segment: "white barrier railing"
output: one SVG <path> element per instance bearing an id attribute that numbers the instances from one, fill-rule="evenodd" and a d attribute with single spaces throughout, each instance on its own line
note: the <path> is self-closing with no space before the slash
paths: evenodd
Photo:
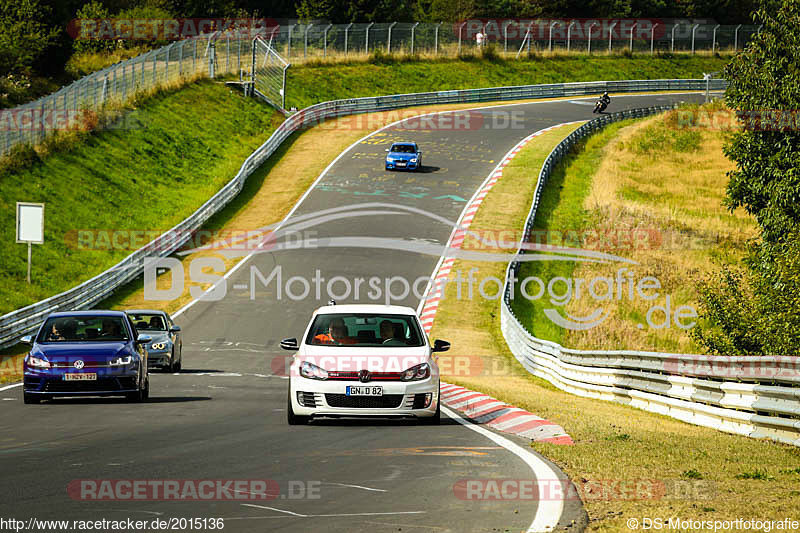
<path id="1" fill-rule="evenodd" d="M 787 356 L 737 357 L 630 351 L 587 351 L 567 349 L 556 343 L 536 338 L 527 330 L 516 316 L 510 301 L 512 287 L 509 276 L 518 274 L 519 264 L 516 259 L 508 265 L 503 299 L 501 303 L 501 331 L 511 351 L 526 370 L 563 390 L 580 396 L 617 402 L 676 418 L 686 422 L 746 436 L 769 439 L 800 446 L 800 358 Z M 540 198 L 552 170 L 576 142 L 612 121 L 656 112 L 665 108 L 651 108 L 609 115 L 586 123 L 557 145 L 545 161 L 540 172 L 531 209 L 525 224 L 523 243 L 529 237 Z"/>

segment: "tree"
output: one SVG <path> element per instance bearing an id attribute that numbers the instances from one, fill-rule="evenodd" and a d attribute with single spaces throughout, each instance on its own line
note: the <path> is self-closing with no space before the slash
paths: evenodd
<path id="1" fill-rule="evenodd" d="M 700 285 L 702 321 L 699 329 L 694 330 L 694 337 L 711 352 L 723 354 L 796 354 L 800 345 L 800 187 L 800 134 L 795 110 L 800 109 L 800 38 L 795 30 L 800 24 L 800 5 L 794 0 L 785 0 L 778 8 L 773 0 L 767 0 L 757 13 L 756 21 L 764 25 L 762 33 L 725 67 L 725 76 L 729 81 L 726 97 L 727 104 L 745 119 L 742 129 L 734 134 L 725 147 L 725 154 L 736 163 L 736 169 L 729 174 L 726 203 L 730 211 L 742 207 L 757 220 L 761 230 L 760 240 L 752 243 L 742 269 L 724 270 Z"/>
<path id="2" fill-rule="evenodd" d="M 58 29 L 47 24 L 49 9 L 45 6 L 40 5 L 39 0 L 0 0 L 0 75 L 4 75 L 10 72 L 25 72 L 31 70 L 36 62 L 41 58 L 49 46 L 56 41 L 58 34 Z"/>

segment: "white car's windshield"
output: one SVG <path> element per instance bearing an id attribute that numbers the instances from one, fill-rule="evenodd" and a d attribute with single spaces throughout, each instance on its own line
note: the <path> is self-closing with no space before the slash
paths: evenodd
<path id="1" fill-rule="evenodd" d="M 357 347 L 373 347 L 377 346 L 396 347 L 418 347 L 424 345 L 424 338 L 413 315 L 362 313 L 332 313 L 316 315 L 306 339 L 306 344 L 317 345 L 343 345 Z"/>

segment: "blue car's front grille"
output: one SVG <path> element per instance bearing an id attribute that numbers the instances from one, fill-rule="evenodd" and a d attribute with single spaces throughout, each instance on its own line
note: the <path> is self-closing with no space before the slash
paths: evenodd
<path id="1" fill-rule="evenodd" d="M 136 388 L 136 378 L 105 378 L 91 381 L 77 381 L 51 380 L 47 381 L 43 392 L 52 393 L 65 393 L 82 392 L 105 391 L 127 390 Z"/>

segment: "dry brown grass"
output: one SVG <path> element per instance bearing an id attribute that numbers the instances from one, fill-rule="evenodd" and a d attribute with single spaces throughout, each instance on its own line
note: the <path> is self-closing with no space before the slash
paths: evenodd
<path id="1" fill-rule="evenodd" d="M 573 438 L 575 446 L 534 443 L 533 448 L 558 464 L 577 484 L 591 482 L 610 483 L 649 480 L 666 490 L 666 495 L 639 499 L 585 499 L 584 503 L 590 518 L 589 531 L 630 532 L 625 522 L 630 518 L 677 517 L 698 520 L 753 518 L 778 520 L 796 516 L 800 499 L 800 448 L 726 434 L 614 403 L 585 399 L 562 392 L 546 382 L 528 375 L 511 355 L 502 337 L 499 325 L 499 302 L 480 298 L 457 300 L 454 287 L 450 286 L 436 317 L 431 337 L 451 340 L 453 348 L 439 359 L 447 381 L 480 391 L 560 424 Z M 503 177 L 484 201 L 472 225 L 473 229 L 520 228 L 527 213 L 534 177 L 550 148 L 568 132 L 563 129 L 530 142 L 504 171 Z M 479 277 L 491 275 L 502 277 L 501 266 L 456 261 L 452 271 L 480 268 Z M 761 479 L 742 479 L 754 475 Z"/>
<path id="2" fill-rule="evenodd" d="M 642 246 L 605 250 L 635 260 L 638 264 L 632 267 L 636 281 L 648 275 L 657 278 L 662 286 L 659 298 L 650 303 L 638 298 L 603 303 L 612 314 L 605 322 L 590 330 L 565 332 L 564 342 L 571 347 L 598 349 L 633 349 L 692 352 L 700 350 L 684 329 L 673 327 L 657 329 L 647 327 L 646 312 L 654 304 L 665 305 L 665 295 L 670 295 L 672 312 L 682 305 L 697 307 L 696 281 L 716 269 L 720 263 L 729 263 L 740 256 L 747 240 L 756 236 L 756 224 L 741 209 L 731 214 L 723 204 L 728 178 L 726 173 L 735 167 L 722 153 L 724 136 L 721 132 L 704 130 L 676 130 L 672 114 L 650 118 L 627 127 L 605 148 L 605 155 L 593 178 L 592 188 L 584 202 L 591 228 L 606 233 L 628 234 L 644 231 L 651 237 L 642 241 Z M 614 277 L 619 265 L 580 263 L 573 272 L 576 278 Z M 584 317 L 597 307 L 597 302 L 587 295 L 567 306 L 569 312 Z M 656 312 L 653 321 L 659 323 L 664 319 L 663 313 Z"/>

